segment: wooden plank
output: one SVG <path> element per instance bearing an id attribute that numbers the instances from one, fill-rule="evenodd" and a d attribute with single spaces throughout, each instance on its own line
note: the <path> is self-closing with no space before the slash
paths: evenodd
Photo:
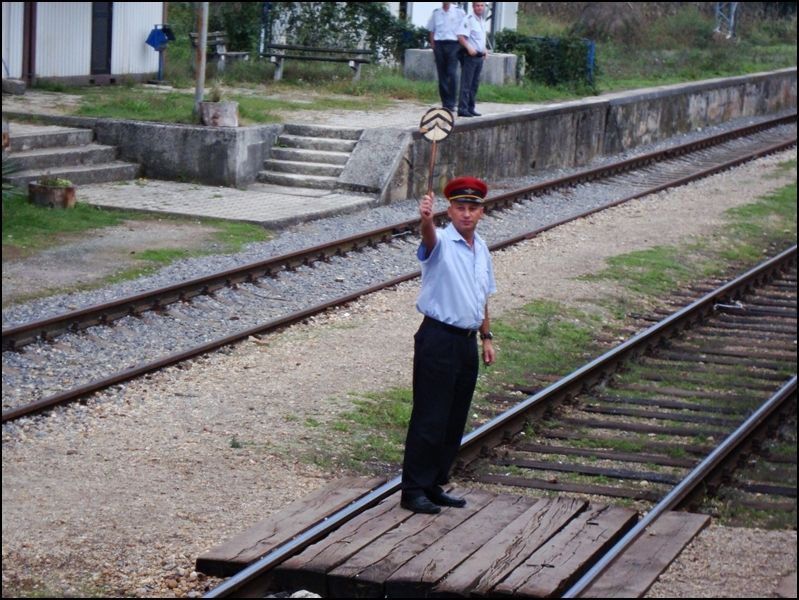
<path id="1" fill-rule="evenodd" d="M 436 585 L 432 595 L 456 596 L 485 595 L 506 576 L 570 521 L 586 508 L 587 502 L 580 500 L 567 498 L 541 499 L 508 525 L 491 540 L 452 571 L 443 582 Z"/>
<path id="2" fill-rule="evenodd" d="M 685 402 L 663 398 L 645 398 L 614 396 L 596 396 L 596 400 L 603 403 L 636 405 L 649 406 L 658 406 L 664 408 L 678 409 L 694 411 L 702 411 L 706 412 L 711 411 L 715 413 L 741 415 L 743 410 L 727 406 L 721 407 L 693 402 Z M 783 381 L 782 376 L 779 380 Z"/>
<path id="3" fill-rule="evenodd" d="M 422 552 L 483 508 L 497 496 L 483 491 L 465 490 L 459 493 L 468 500 L 465 508 L 446 508 L 436 515 L 415 514 L 405 511 L 411 517 L 404 522 L 352 556 L 345 562 L 328 573 L 328 596 L 347 598 L 384 597 L 383 585 L 386 579 L 404 564 Z"/>
<path id="4" fill-rule="evenodd" d="M 331 512 L 342 508 L 361 497 L 385 482 L 386 478 L 377 478 L 367 479 L 355 477 L 350 477 L 331 482 L 306 497 L 295 502 L 226 542 L 197 557 L 196 570 L 210 575 L 226 577 L 236 573 L 273 549 L 302 533 Z"/>
<path id="5" fill-rule="evenodd" d="M 710 445 L 682 444 L 646 441 L 638 439 L 634 439 L 637 448 L 641 451 L 645 451 L 663 453 L 673 453 L 678 450 L 683 454 L 690 454 L 702 458 L 713 451 L 714 447 Z M 549 439 L 574 440 L 582 440 L 587 439 L 593 442 L 603 443 L 616 441 L 616 437 L 609 438 L 593 437 L 587 437 L 585 433 L 570 431 L 553 429 L 542 433 L 542 437 Z"/>
<path id="6" fill-rule="evenodd" d="M 388 597 L 410 598 L 425 595 L 441 579 L 495 536 L 507 525 L 528 509 L 536 500 L 521 496 L 499 496 L 458 527 L 448 533 L 435 543 L 406 563 L 388 578 L 385 583 L 385 592 Z"/>
<path id="7" fill-rule="evenodd" d="M 665 435 L 691 437 L 701 437 L 716 436 L 725 433 L 717 429 L 697 428 L 669 427 L 637 423 L 600 421 L 591 419 L 571 418 L 560 419 L 560 424 L 591 430 L 604 429 L 660 435 Z"/>
<path id="8" fill-rule="evenodd" d="M 662 473 L 609 468 L 578 464 L 572 464 L 544 461 L 529 460 L 513 456 L 492 461 L 493 464 L 500 466 L 511 466 L 540 471 L 553 471 L 606 477 L 616 479 L 629 479 L 639 481 L 644 480 L 656 483 L 675 485 L 682 481 L 679 476 Z"/>
<path id="9" fill-rule="evenodd" d="M 638 409 L 619 407 L 613 407 L 591 404 L 580 407 L 584 412 L 596 414 L 623 416 L 627 416 L 646 419 L 665 420 L 677 422 L 695 423 L 713 425 L 727 427 L 737 427 L 742 421 L 742 419 L 730 419 L 703 415 L 687 414 L 670 412 L 648 411 Z M 752 386 L 747 386 L 750 390 Z M 773 385 L 768 389 L 773 389 Z"/>
<path id="10" fill-rule="evenodd" d="M 608 569 L 583 592 L 582 597 L 603 598 L 625 598 L 642 597 L 662 572 L 666 569 L 682 550 L 710 521 L 710 516 L 680 512 L 667 512 L 650 525 L 626 551 L 612 563 Z"/>
<path id="11" fill-rule="evenodd" d="M 606 450 L 591 448 L 577 448 L 565 446 L 528 443 L 515 446 L 518 450 L 532 453 L 590 457 L 626 462 L 632 462 L 649 463 L 664 466 L 691 468 L 697 464 L 697 460 L 678 458 L 662 455 Z"/>
<path id="12" fill-rule="evenodd" d="M 540 597 L 548 597 L 561 594 L 588 566 L 594 557 L 602 553 L 619 539 L 638 520 L 635 511 L 623 508 L 597 505 L 590 505 L 586 511 L 573 520 L 546 544 L 534 553 L 518 567 L 501 583 L 494 588 L 491 595 L 516 595 Z"/>
<path id="13" fill-rule="evenodd" d="M 652 501 L 659 501 L 666 493 L 650 490 L 643 490 L 628 488 L 582 484 L 553 482 L 529 477 L 518 477 L 486 474 L 474 477 L 476 481 L 488 483 L 554 491 L 570 492 Z"/>
<path id="14" fill-rule="evenodd" d="M 395 494 L 369 510 L 356 517 L 322 540 L 308 547 L 301 553 L 290 558 L 274 569 L 273 574 L 278 585 L 284 589 L 304 589 L 324 596 L 327 595 L 326 575 L 330 571 L 386 532 L 395 528 L 412 516 L 411 512 L 401 508 L 399 504 L 399 494 Z"/>

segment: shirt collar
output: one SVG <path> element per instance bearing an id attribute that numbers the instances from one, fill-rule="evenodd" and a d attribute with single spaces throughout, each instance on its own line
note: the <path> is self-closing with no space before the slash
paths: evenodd
<path id="1" fill-rule="evenodd" d="M 451 221 L 444 230 L 443 232 L 446 237 L 451 241 L 457 242 L 459 241 L 463 243 L 468 246 L 468 244 L 461 234 L 457 230 Z M 479 242 L 483 241 L 475 230 L 474 237 L 474 241 L 475 245 Z"/>

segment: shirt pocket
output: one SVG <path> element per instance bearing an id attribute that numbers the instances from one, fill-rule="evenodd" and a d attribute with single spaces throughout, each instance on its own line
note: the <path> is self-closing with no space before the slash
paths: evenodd
<path id="1" fill-rule="evenodd" d="M 477 252 L 475 259 L 475 271 L 474 275 L 478 291 L 481 297 L 486 297 L 489 287 L 489 279 L 488 258 L 483 252 Z"/>

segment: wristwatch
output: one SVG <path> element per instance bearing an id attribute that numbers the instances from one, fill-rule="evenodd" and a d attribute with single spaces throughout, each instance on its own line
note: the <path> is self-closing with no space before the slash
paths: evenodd
<path id="1" fill-rule="evenodd" d="M 493 334 L 490 330 L 486 333 L 481 332 L 480 335 L 480 339 L 483 340 L 493 340 Z"/>

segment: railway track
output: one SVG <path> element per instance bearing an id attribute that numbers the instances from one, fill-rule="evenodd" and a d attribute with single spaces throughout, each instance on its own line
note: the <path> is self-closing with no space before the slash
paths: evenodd
<path id="1" fill-rule="evenodd" d="M 571 493 L 630 498 L 651 502 L 646 516 L 596 561 L 581 578 L 576 572 L 564 597 L 577 597 L 591 588 L 617 557 L 665 512 L 687 506 L 709 491 L 718 490 L 719 482 L 729 482 L 751 449 L 764 450 L 763 441 L 796 409 L 796 338 L 781 334 L 784 327 L 796 330 L 796 245 L 737 278 L 709 292 L 577 370 L 516 405 L 464 437 L 458 461 L 469 466 L 473 479 Z M 397 477 L 310 526 L 213 590 L 207 598 L 246 594 L 262 587 L 262 579 L 275 567 L 398 491 L 401 481 Z M 502 467 L 524 451 L 545 455 L 536 465 L 525 463 L 521 467 L 539 474 L 524 477 L 479 473 L 479 461 Z M 568 412 L 558 415 L 560 427 L 548 427 L 539 441 L 506 446 L 532 422 L 537 422 L 565 405 Z M 583 476 L 647 482 L 646 490 L 624 484 L 552 481 L 548 474 L 578 471 Z M 795 512 L 795 453 L 790 467 L 794 485 L 772 485 L 769 494 L 791 497 Z M 685 365 L 705 365 L 702 381 L 690 383 L 678 374 L 693 371 Z M 640 437 L 636 446 L 621 452 L 613 441 Z M 678 375 L 666 385 L 650 376 L 673 371 Z M 575 456 L 589 458 L 592 465 L 573 460 Z M 574 427 L 586 427 L 575 435 Z M 652 436 L 664 436 L 653 444 Z M 786 457 L 770 456 L 777 462 Z M 610 466 L 605 461 L 624 464 Z"/>
<path id="2" fill-rule="evenodd" d="M 25 352 L 4 351 L 4 422 L 82 398 L 96 391 L 252 336 L 267 333 L 377 290 L 417 277 L 412 234 L 417 222 L 416 218 L 345 240 L 348 247 L 362 249 L 343 259 L 337 255 L 344 251 L 332 245 L 282 257 L 274 265 L 280 275 L 276 278 L 258 279 L 272 260 L 234 272 L 227 271 L 213 281 L 191 282 L 182 292 L 171 288 L 163 293 L 173 299 L 197 293 L 196 301 L 168 304 L 165 297 L 146 293 L 145 305 L 163 307 L 156 314 L 144 308 L 136 309 L 137 317 L 127 316 L 115 322 L 111 316 L 102 317 L 108 306 L 80 310 L 90 320 L 64 327 L 71 330 L 98 321 L 117 323 L 116 327 L 91 327 L 82 335 L 71 333 L 58 337 L 55 345 L 40 339 L 53 337 L 53 318 L 46 319 L 50 325 L 32 324 L 22 336 L 40 341 L 27 345 L 10 341 L 19 338 L 10 331 L 3 331 L 3 341 Z M 634 171 L 630 160 L 614 165 L 491 198 L 490 217 L 480 227 L 492 250 L 505 247 L 568 221 L 669 186 L 661 172 L 653 173 L 651 165 Z M 667 178 L 674 186 L 769 152 L 795 145 L 795 117 L 790 117 L 759 133 L 746 130 L 753 138 L 714 141 L 722 144 L 684 158 L 685 148 L 668 150 L 666 163 L 659 163 L 670 174 Z M 295 288 L 297 280 L 319 281 L 320 304 L 314 304 Z M 221 287 L 209 295 L 204 293 L 225 281 L 230 282 L 254 278 L 256 283 L 234 284 L 236 289 Z M 75 385 L 76 364 L 92 374 L 93 380 Z M 542 203 L 561 212 L 538 215 L 536 210 Z M 650 165 L 657 157 L 649 155 L 635 159 L 636 164 Z M 311 268 L 303 265 L 322 255 L 327 259 Z M 597 179 L 604 173 L 612 176 L 591 184 L 578 182 Z M 366 287 L 348 285 L 365 277 Z M 393 240 L 374 249 L 377 239 Z M 288 303 L 304 300 L 293 312 Z M 56 318 L 62 324 L 72 318 L 63 315 Z M 375 268 L 387 261 L 388 268 Z M 197 328 L 198 320 L 208 324 Z"/>
<path id="3" fill-rule="evenodd" d="M 656 502 L 712 449 L 713 444 L 758 407 L 763 397 L 796 373 L 796 271 L 792 270 L 770 284 L 731 303 L 716 303 L 713 316 L 678 338 L 668 340 L 591 392 L 583 394 L 547 417 L 547 423 L 521 441 L 503 448 L 498 456 L 475 467 L 473 479 L 486 483 Z M 736 504 L 761 510 L 772 508 L 795 510 L 796 484 L 796 456 L 762 448 L 767 465 L 760 475 L 768 480 L 731 482 L 737 491 Z M 706 483 L 714 497 L 725 478 L 720 474 L 716 481 Z"/>
<path id="4" fill-rule="evenodd" d="M 65 332 L 82 330 L 97 325 L 109 325 L 127 316 L 138 316 L 148 311 L 162 311 L 171 304 L 188 301 L 197 296 L 211 294 L 220 289 L 276 276 L 282 272 L 295 269 L 380 244 L 393 242 L 397 237 L 417 234 L 419 219 L 415 218 L 283 255 L 112 301 L 4 328 L 2 332 L 3 350 L 17 350 L 39 339 L 52 340 Z M 644 194 L 651 193 L 689 181 L 795 144 L 795 137 L 780 135 L 759 137 L 752 146 L 743 147 L 729 144 L 743 137 L 756 135 L 796 121 L 794 114 L 657 152 L 650 153 L 499 195 L 488 199 L 485 203 L 487 213 L 557 190 L 597 180 L 610 180 L 620 174 L 631 174 L 625 184 L 641 188 Z M 439 221 L 445 218 L 447 211 L 440 211 L 435 215 Z M 647 168 L 657 163 L 661 165 L 657 173 Z M 713 147 L 721 152 L 697 154 Z M 680 160 L 688 154 L 693 154 L 691 161 Z M 615 202 L 624 201 L 628 198 L 616 198 Z"/>

